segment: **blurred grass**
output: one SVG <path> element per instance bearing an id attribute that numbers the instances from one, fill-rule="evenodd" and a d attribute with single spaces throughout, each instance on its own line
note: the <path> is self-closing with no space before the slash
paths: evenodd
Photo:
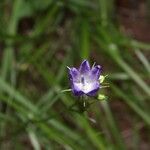
<path id="1" fill-rule="evenodd" d="M 148 82 L 149 78 L 150 66 L 148 58 L 145 52 L 149 52 L 150 48 L 150 44 L 141 42 L 126 36 L 118 30 L 114 17 L 116 17 L 115 12 L 115 1 L 96 0 L 92 1 L 86 0 L 59 0 L 55 1 L 51 0 L 44 1 L 38 0 L 34 1 L 30 0 L 15 0 L 11 1 L 5 0 L 0 1 L 0 22 L 1 26 L 0 31 L 0 54 L 1 58 L 0 73 L 0 149 L 33 149 L 37 150 L 44 149 L 64 149 L 69 150 L 74 149 L 79 150 L 88 149 L 86 150 L 97 149 L 112 150 L 135 149 L 142 144 L 144 140 L 143 135 L 149 139 L 150 113 L 149 108 L 150 88 Z M 68 78 L 66 66 L 77 66 L 85 58 L 91 60 L 91 63 L 96 62 L 103 65 L 104 74 L 108 74 L 108 81 L 110 84 L 110 88 L 100 91 L 105 93 L 109 97 L 107 101 L 95 103 L 90 108 L 86 114 L 80 114 L 69 109 L 70 107 L 77 99 L 69 93 L 61 93 L 61 90 L 69 88 Z M 130 124 L 134 129 L 131 141 L 127 141 L 121 127 L 122 119 L 126 117 L 130 120 Z M 122 113 L 125 115 L 120 117 L 115 113 L 121 111 L 123 107 L 127 107 L 127 112 Z M 121 107 L 114 111 L 113 104 L 121 103 Z M 88 116 L 95 120 L 94 124 L 88 117 Z M 141 128 L 144 128 L 145 132 L 141 134 Z M 150 143 L 146 142 L 149 148 Z M 137 127 L 142 124 L 142 127 Z"/>

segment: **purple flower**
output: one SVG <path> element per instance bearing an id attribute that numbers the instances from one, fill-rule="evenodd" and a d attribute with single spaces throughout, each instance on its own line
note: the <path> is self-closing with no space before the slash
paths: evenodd
<path id="1" fill-rule="evenodd" d="M 68 66 L 69 72 L 69 77 L 71 84 L 72 92 L 73 92 L 75 96 L 79 96 L 83 95 L 94 96 L 99 89 L 100 88 L 100 84 L 99 79 L 101 71 L 101 66 L 99 65 L 93 66 L 91 69 L 89 63 L 87 60 L 84 60 L 81 64 L 79 68 L 80 69 L 73 68 L 75 67 L 69 68 Z"/>

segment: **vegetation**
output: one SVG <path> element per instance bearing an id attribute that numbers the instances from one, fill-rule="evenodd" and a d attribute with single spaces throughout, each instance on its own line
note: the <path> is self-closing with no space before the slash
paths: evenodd
<path id="1" fill-rule="evenodd" d="M 105 0 L 7 0 L 1 0 L 0 5 L 0 103 L 0 149 L 5 150 L 24 150 L 29 149 L 42 150 L 55 150 L 59 149 L 74 150 L 105 150 L 148 149 L 150 138 L 149 130 L 150 124 L 150 89 L 148 82 L 150 71 L 150 66 L 147 55 L 150 49 L 150 45 L 134 39 L 124 34 L 121 29 L 117 19 L 115 2 L 112 0 L 107 1 Z M 71 92 L 60 92 L 69 88 L 68 73 L 67 66 L 78 66 L 86 57 L 91 63 L 95 62 L 103 67 L 102 75 L 107 75 L 106 80 L 110 87 L 100 90 L 100 93 L 105 94 L 108 98 L 107 100 L 97 101 L 91 105 L 85 113 L 79 113 L 69 109 L 79 99 L 73 96 Z"/>

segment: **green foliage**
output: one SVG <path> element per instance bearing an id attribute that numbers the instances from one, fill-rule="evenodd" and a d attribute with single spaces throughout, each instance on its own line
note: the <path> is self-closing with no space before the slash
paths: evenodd
<path id="1" fill-rule="evenodd" d="M 104 0 L 30 0 L 2 0 L 0 3 L 0 22 L 1 26 L 0 33 L 0 149 L 5 149 L 24 150 L 32 148 L 36 150 L 53 150 L 57 149 L 76 150 L 119 150 L 130 149 L 124 135 L 121 126 L 122 119 L 124 116 L 128 118 L 133 129 L 133 137 L 131 149 L 137 149 L 137 145 L 143 140 L 139 126 L 149 132 L 150 120 L 149 102 L 150 92 L 150 88 L 147 82 L 150 74 L 150 65 L 145 52 L 149 52 L 150 48 L 150 44 L 143 43 L 126 36 L 121 33 L 113 19 L 116 15 L 114 10 L 116 5 L 113 0 L 108 1 Z M 110 76 L 101 76 L 100 80 L 101 84 L 106 79 L 110 87 L 101 89 L 97 101 L 88 100 L 91 104 L 86 111 L 80 113 L 74 109 L 70 109 L 75 102 L 80 100 L 71 94 L 68 81 L 67 66 L 79 65 L 81 61 L 86 58 L 103 66 L 103 74 L 107 74 Z M 127 108 L 123 115 L 125 115 L 120 117 L 116 112 L 122 112 L 122 108 L 113 109 L 113 104 L 119 104 Z M 137 55 L 136 59 L 133 55 Z M 108 86 L 104 84 L 103 87 Z"/>

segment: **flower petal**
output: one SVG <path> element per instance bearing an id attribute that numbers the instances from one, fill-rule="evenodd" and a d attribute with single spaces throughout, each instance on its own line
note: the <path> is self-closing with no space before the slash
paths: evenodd
<path id="1" fill-rule="evenodd" d="M 76 68 L 72 67 L 74 68 L 69 68 L 69 79 L 74 82 L 78 82 L 80 73 L 79 72 Z"/>
<path id="2" fill-rule="evenodd" d="M 91 78 L 94 79 L 98 80 L 100 76 L 101 70 L 101 66 L 99 65 L 96 66 L 91 69 Z"/>
<path id="3" fill-rule="evenodd" d="M 72 83 L 72 91 L 75 96 L 80 96 L 84 94 L 85 93 L 81 90 L 81 86 L 83 86 L 78 83 Z"/>
<path id="4" fill-rule="evenodd" d="M 100 83 L 98 81 L 94 81 L 94 82 L 85 83 L 84 86 L 82 83 L 78 84 L 77 85 L 81 91 L 83 91 L 84 94 L 88 95 L 89 93 L 89 96 L 92 91 L 97 91 L 99 89 Z"/>
<path id="5" fill-rule="evenodd" d="M 95 82 L 95 84 L 94 82 L 92 86 L 94 87 L 91 89 L 92 90 L 87 93 L 86 94 L 86 95 L 91 96 L 95 96 L 100 87 L 100 86 L 99 82 Z"/>
<path id="6" fill-rule="evenodd" d="M 80 66 L 79 71 L 81 74 L 85 74 L 89 72 L 90 70 L 90 66 L 88 61 L 86 60 L 84 60 Z"/>

